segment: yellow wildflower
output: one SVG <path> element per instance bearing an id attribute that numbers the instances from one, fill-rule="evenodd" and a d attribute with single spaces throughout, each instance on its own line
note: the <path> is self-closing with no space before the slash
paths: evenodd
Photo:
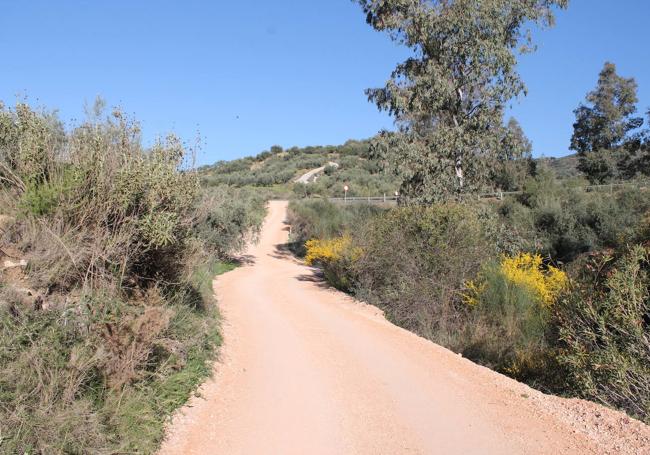
<path id="1" fill-rule="evenodd" d="M 553 266 L 544 267 L 542 258 L 539 254 L 520 253 L 512 257 L 504 256 L 499 265 L 499 270 L 508 282 L 527 289 L 539 300 L 540 304 L 549 307 L 554 304 L 559 295 L 568 285 L 568 279 L 566 273 Z M 484 276 L 479 275 L 477 281 L 470 281 L 466 283 L 467 292 L 462 295 L 466 304 L 473 306 L 478 305 L 487 285 Z"/>
<path id="2" fill-rule="evenodd" d="M 521 253 L 512 257 L 504 257 L 501 262 L 501 271 L 508 281 L 526 288 L 532 291 L 539 299 L 542 304 L 546 306 L 550 306 L 555 302 L 560 292 L 568 285 L 568 278 L 564 272 L 553 266 L 549 266 L 544 270 L 542 258 L 539 254 Z"/>
<path id="3" fill-rule="evenodd" d="M 306 242 L 307 253 L 305 257 L 305 260 L 308 265 L 312 265 L 317 262 L 325 263 L 328 262 L 333 262 L 340 259 L 346 250 L 350 248 L 351 242 L 351 238 L 347 235 L 335 238 L 322 240 L 318 239 L 312 239 Z"/>

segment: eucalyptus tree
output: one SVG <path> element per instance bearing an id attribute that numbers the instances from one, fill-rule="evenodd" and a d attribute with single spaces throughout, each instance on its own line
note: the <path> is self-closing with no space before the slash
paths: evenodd
<path id="1" fill-rule="evenodd" d="M 606 62 L 599 75 L 596 88 L 586 95 L 586 104 L 581 104 L 574 111 L 576 118 L 570 148 L 578 153 L 579 157 L 578 169 L 583 172 L 592 183 L 603 183 L 615 176 L 617 161 L 626 162 L 625 157 L 636 150 L 640 144 L 639 138 L 631 133 L 642 125 L 643 121 L 642 117 L 635 117 L 637 99 L 637 85 L 634 79 L 618 76 L 614 63 Z"/>
<path id="2" fill-rule="evenodd" d="M 516 69 L 519 54 L 534 50 L 530 32 L 534 25 L 553 25 L 555 7 L 566 7 L 569 0 L 355 0 L 363 8 L 368 23 L 378 31 L 387 32 L 392 40 L 409 48 L 413 55 L 396 67 L 384 87 L 366 90 L 369 100 L 394 117 L 398 130 L 394 132 L 382 131 L 373 143 L 373 154 L 403 178 L 402 193 L 409 201 L 425 203 L 446 197 L 450 194 L 475 190 L 485 183 L 498 156 L 502 136 L 503 112 L 508 102 L 525 91 L 525 86 Z"/>
<path id="3" fill-rule="evenodd" d="M 502 130 L 502 137 L 496 157 L 496 163 L 491 169 L 491 176 L 490 180 L 497 188 L 507 191 L 512 191 L 521 189 L 526 178 L 535 172 L 535 163 L 532 157 L 532 144 L 525 134 L 519 122 L 512 116 Z"/>

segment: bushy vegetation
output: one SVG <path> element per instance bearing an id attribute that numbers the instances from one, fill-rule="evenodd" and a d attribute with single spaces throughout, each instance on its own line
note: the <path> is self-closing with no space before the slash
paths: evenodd
<path id="1" fill-rule="evenodd" d="M 647 421 L 650 420 L 650 245 L 646 236 L 646 244 L 624 249 L 614 254 L 606 253 L 593 254 L 584 259 L 579 276 L 575 278 L 573 291 L 557 306 L 556 323 L 559 329 L 558 361 L 566 370 L 571 389 L 581 396 L 624 410 Z"/>
<path id="2" fill-rule="evenodd" d="M 288 221 L 292 228 L 290 239 L 290 247 L 302 257 L 306 252 L 304 243 L 311 239 L 330 239 L 342 235 L 346 232 L 360 228 L 366 220 L 385 210 L 379 207 L 362 204 L 340 206 L 326 200 L 316 200 L 292 201 L 289 206 Z"/>
<path id="3" fill-rule="evenodd" d="M 153 453 L 161 439 L 164 421 L 211 371 L 210 361 L 219 342 L 218 316 L 212 297 L 211 283 L 213 275 L 224 270 L 223 260 L 259 228 L 264 202 L 253 196 L 230 195 L 221 187 L 202 195 L 197 174 L 188 166 L 187 151 L 176 137 L 170 136 L 148 149 L 141 147 L 139 125 L 117 110 L 103 119 L 100 102 L 92 118 L 69 130 L 52 114 L 37 111 L 24 104 L 0 112 L 0 259 L 11 261 L 25 261 L 27 265 L 0 269 L 0 428 L 2 452 L 13 453 Z"/>
<path id="4" fill-rule="evenodd" d="M 582 181 L 557 181 L 550 172 L 541 169 L 536 176 L 525 181 L 523 193 L 504 200 L 399 207 L 387 210 L 363 209 L 304 201 L 291 203 L 291 219 L 301 239 L 307 239 L 305 254 L 310 263 L 320 265 L 331 284 L 383 309 L 390 320 L 491 368 L 548 391 L 589 398 L 625 410 L 645 420 L 650 419 L 647 361 L 650 326 L 648 322 L 648 260 L 650 201 L 647 190 L 629 187 L 606 193 L 584 190 Z"/>

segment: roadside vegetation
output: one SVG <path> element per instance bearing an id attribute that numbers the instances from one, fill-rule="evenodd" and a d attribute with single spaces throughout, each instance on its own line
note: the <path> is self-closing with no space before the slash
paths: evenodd
<path id="1" fill-rule="evenodd" d="M 650 171 L 650 132 L 637 112 L 636 82 L 618 75 L 613 64 L 605 63 L 595 88 L 577 108 L 571 147 L 577 154 L 569 158 L 532 160 L 530 144 L 516 120 L 504 121 L 504 106 L 525 88 L 514 68 L 520 48 L 532 45 L 525 30 L 530 24 L 552 25 L 554 11 L 567 5 L 565 1 L 513 2 L 426 2 L 393 0 L 359 1 L 369 25 L 414 51 L 412 58 L 397 67 L 385 87 L 367 90 L 368 98 L 393 116 L 399 129 L 382 132 L 371 140 L 369 155 L 400 181 L 400 201 L 395 208 L 373 208 L 311 200 L 294 201 L 290 204 L 293 250 L 323 270 L 325 278 L 334 286 L 383 309 L 390 320 L 475 361 L 548 392 L 587 398 L 624 411 L 650 423 L 650 193 L 647 181 Z M 479 200 L 477 192 L 516 191 L 503 198 Z M 625 184 L 591 189 L 588 184 Z"/>
<path id="2" fill-rule="evenodd" d="M 389 320 L 482 364 L 548 392 L 588 398 L 629 412 L 633 416 L 649 421 L 650 373 L 647 366 L 650 301 L 650 262 L 650 191 L 632 188 L 604 194 L 575 188 L 571 182 L 559 182 L 544 173 L 529 179 L 522 194 L 499 201 L 437 204 L 429 207 L 411 206 L 383 209 L 308 200 L 291 202 L 289 218 L 293 228 L 292 240 L 305 248 L 293 250 L 304 254 L 308 263 L 322 267 L 326 279 L 334 286 L 383 309 Z"/>
<path id="3" fill-rule="evenodd" d="M 235 267 L 229 258 L 258 232 L 264 213 L 265 200 L 246 191 L 220 187 L 201 190 L 197 173 L 190 167 L 190 153 L 175 136 L 169 136 L 148 149 L 141 146 L 139 125 L 118 110 L 104 117 L 101 101 L 86 122 L 67 129 L 53 113 L 33 109 L 24 104 L 0 108 L 0 453 L 153 453 L 163 437 L 163 424 L 172 411 L 182 405 L 211 370 L 211 361 L 219 344 L 218 316 L 211 288 L 212 276 Z"/>

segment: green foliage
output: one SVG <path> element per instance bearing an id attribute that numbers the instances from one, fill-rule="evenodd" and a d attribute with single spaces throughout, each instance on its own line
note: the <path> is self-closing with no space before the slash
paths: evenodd
<path id="1" fill-rule="evenodd" d="M 527 32 L 528 25 L 553 23 L 553 6 L 566 7 L 567 0 L 491 0 L 479 1 L 357 0 L 367 15 L 367 21 L 375 30 L 387 32 L 393 40 L 408 47 L 414 55 L 395 68 L 385 88 L 367 90 L 369 100 L 393 116 L 399 128 L 397 133 L 382 132 L 374 142 L 374 154 L 402 178 L 402 192 L 410 201 L 425 203 L 445 198 L 448 194 L 479 189 L 486 182 L 494 162 L 498 157 L 502 139 L 503 110 L 510 99 L 523 92 L 524 86 L 516 70 L 517 56 L 521 49 L 531 50 L 530 36 Z"/>
<path id="2" fill-rule="evenodd" d="M 3 439 L 1 448 L 8 453 L 109 453 L 121 452 L 154 453 L 163 436 L 163 427 L 170 413 L 183 404 L 203 379 L 211 373 L 211 360 L 220 341 L 217 330 L 218 316 L 212 300 L 211 282 L 214 275 L 232 268 L 222 263 L 218 263 L 196 270 L 187 289 L 192 295 L 176 291 L 167 297 L 168 304 L 161 308 L 159 295 L 151 293 L 139 301 L 124 302 L 101 295 L 88 295 L 82 298 L 84 311 L 50 309 L 46 311 L 25 308 L 19 298 L 12 299 L 5 292 L 0 311 L 0 423 Z M 127 371 L 139 379 L 117 388 L 107 387 L 107 374 L 114 374 Z M 133 365 L 133 358 L 120 358 L 115 348 L 130 340 L 129 353 L 139 361 Z M 202 306 L 196 307 L 189 304 L 198 297 Z"/>
<path id="3" fill-rule="evenodd" d="M 244 242 L 259 229 L 264 211 L 264 199 L 248 192 L 217 188 L 201 195 L 197 173 L 187 166 L 187 151 L 173 135 L 145 150 L 140 143 L 139 126 L 117 110 L 104 120 L 98 110 L 94 117 L 67 132 L 52 115 L 35 112 L 20 104 L 13 110 L 0 109 L 0 215 L 11 215 L 13 221 L 0 231 L 0 242 L 30 263 L 24 274 L 1 274 L 0 292 L 0 450 L 9 453 L 154 453 L 163 435 L 163 424 L 174 409 L 183 404 L 202 380 L 211 373 L 210 361 L 219 342 L 217 310 L 212 299 L 211 281 L 214 274 L 229 269 L 231 265 L 214 264 L 214 253 L 223 258 L 241 249 Z"/>
<path id="4" fill-rule="evenodd" d="M 305 255 L 305 242 L 311 239 L 330 239 L 340 236 L 349 231 L 358 231 L 366 221 L 380 214 L 384 209 L 368 205 L 351 205 L 341 206 L 325 200 L 306 200 L 304 201 L 292 201 L 289 206 L 288 221 L 292 228 L 291 236 L 289 240 L 291 249 L 300 256 Z"/>
<path id="5" fill-rule="evenodd" d="M 476 275 L 483 262 L 496 255 L 496 245 L 488 239 L 481 226 L 483 221 L 479 212 L 469 205 L 447 204 L 423 208 L 415 207 L 394 209 L 370 220 L 363 229 L 353 236 L 353 245 L 362 251 L 354 266 L 354 271 L 358 281 L 356 294 L 385 310 L 387 317 L 399 325 L 444 345 L 457 348 L 461 342 L 459 333 L 461 294 L 465 283 Z"/>
<path id="6" fill-rule="evenodd" d="M 567 370 L 567 377 L 573 392 L 582 396 L 625 411 L 646 421 L 650 421 L 650 258 L 647 248 L 636 246 L 618 258 L 605 255 L 595 255 L 588 259 L 572 293 L 557 307 L 556 322 L 559 328 L 559 361 Z"/>
<path id="7" fill-rule="evenodd" d="M 626 154 L 626 149 L 634 148 L 636 141 L 630 136 L 630 132 L 640 127 L 643 122 L 642 118 L 632 116 L 636 112 L 637 94 L 637 84 L 633 78 L 627 79 L 617 75 L 615 64 L 606 62 L 600 73 L 596 89 L 588 94 L 586 98 L 589 105 L 581 105 L 574 111 L 576 118 L 573 135 L 571 139 L 571 149 L 576 151 L 579 156 L 578 169 L 583 172 L 592 183 L 605 183 L 617 176 L 617 164 Z M 634 175 L 635 171 L 628 169 L 627 173 Z"/>
<path id="8" fill-rule="evenodd" d="M 581 182 L 558 182 L 549 171 L 541 170 L 536 177 L 527 180 L 522 194 L 515 198 L 504 201 L 498 208 L 503 220 L 517 236 L 522 239 L 524 248 L 529 251 L 537 251 L 560 262 L 570 262 L 583 253 L 606 247 L 619 247 L 631 241 L 634 236 L 634 230 L 640 220 L 650 209 L 650 200 L 646 190 L 633 188 L 618 190 L 612 194 L 594 191 L 589 192 L 578 186 Z"/>
<path id="9" fill-rule="evenodd" d="M 234 188 L 226 186 L 206 188 L 202 194 L 202 199 L 198 207 L 194 230 L 207 248 L 212 252 L 221 257 L 226 257 L 243 249 L 249 240 L 254 240 L 259 233 L 266 213 L 266 198 L 258 192 L 245 188 Z"/>
<path id="10" fill-rule="evenodd" d="M 368 158 L 368 141 L 351 141 L 339 146 L 327 146 L 296 148 L 286 150 L 276 149 L 264 152 L 256 156 L 221 163 L 202 169 L 202 179 L 206 186 L 228 185 L 238 187 L 250 186 L 277 189 L 282 192 L 281 197 L 343 196 L 343 187 L 346 183 L 350 187 L 349 196 L 375 196 L 383 194 L 392 194 L 399 186 L 395 177 L 385 174 L 378 163 Z M 324 172 L 318 176 L 316 181 L 308 184 L 291 183 L 303 173 L 322 166 L 326 166 Z M 339 167 L 325 165 L 330 162 L 336 162 Z"/>
<path id="11" fill-rule="evenodd" d="M 464 356 L 497 370 L 528 382 L 540 382 L 540 376 L 545 376 L 544 370 L 548 367 L 547 341 L 548 321 L 550 314 L 549 309 L 539 304 L 531 289 L 511 281 L 503 272 L 499 264 L 494 261 L 483 267 L 481 275 L 483 280 L 478 303 L 470 309 L 464 329 L 465 341 L 462 351 Z"/>
<path id="12" fill-rule="evenodd" d="M 38 183 L 33 180 L 27 182 L 25 191 L 22 195 L 20 204 L 22 209 L 33 216 L 38 216 L 51 215 L 57 208 L 60 202 L 70 195 L 68 193 L 74 190 L 79 185 L 83 177 L 77 168 L 63 168 L 61 172 L 51 176 L 48 180 Z"/>
<path id="13" fill-rule="evenodd" d="M 499 155 L 494 166 L 491 171 L 491 175 L 490 179 L 495 187 L 504 191 L 515 191 L 521 189 L 527 177 L 536 173 L 536 164 L 532 158 L 532 144 L 525 135 L 522 128 L 515 118 L 511 118 L 504 129 L 499 150 Z"/>

